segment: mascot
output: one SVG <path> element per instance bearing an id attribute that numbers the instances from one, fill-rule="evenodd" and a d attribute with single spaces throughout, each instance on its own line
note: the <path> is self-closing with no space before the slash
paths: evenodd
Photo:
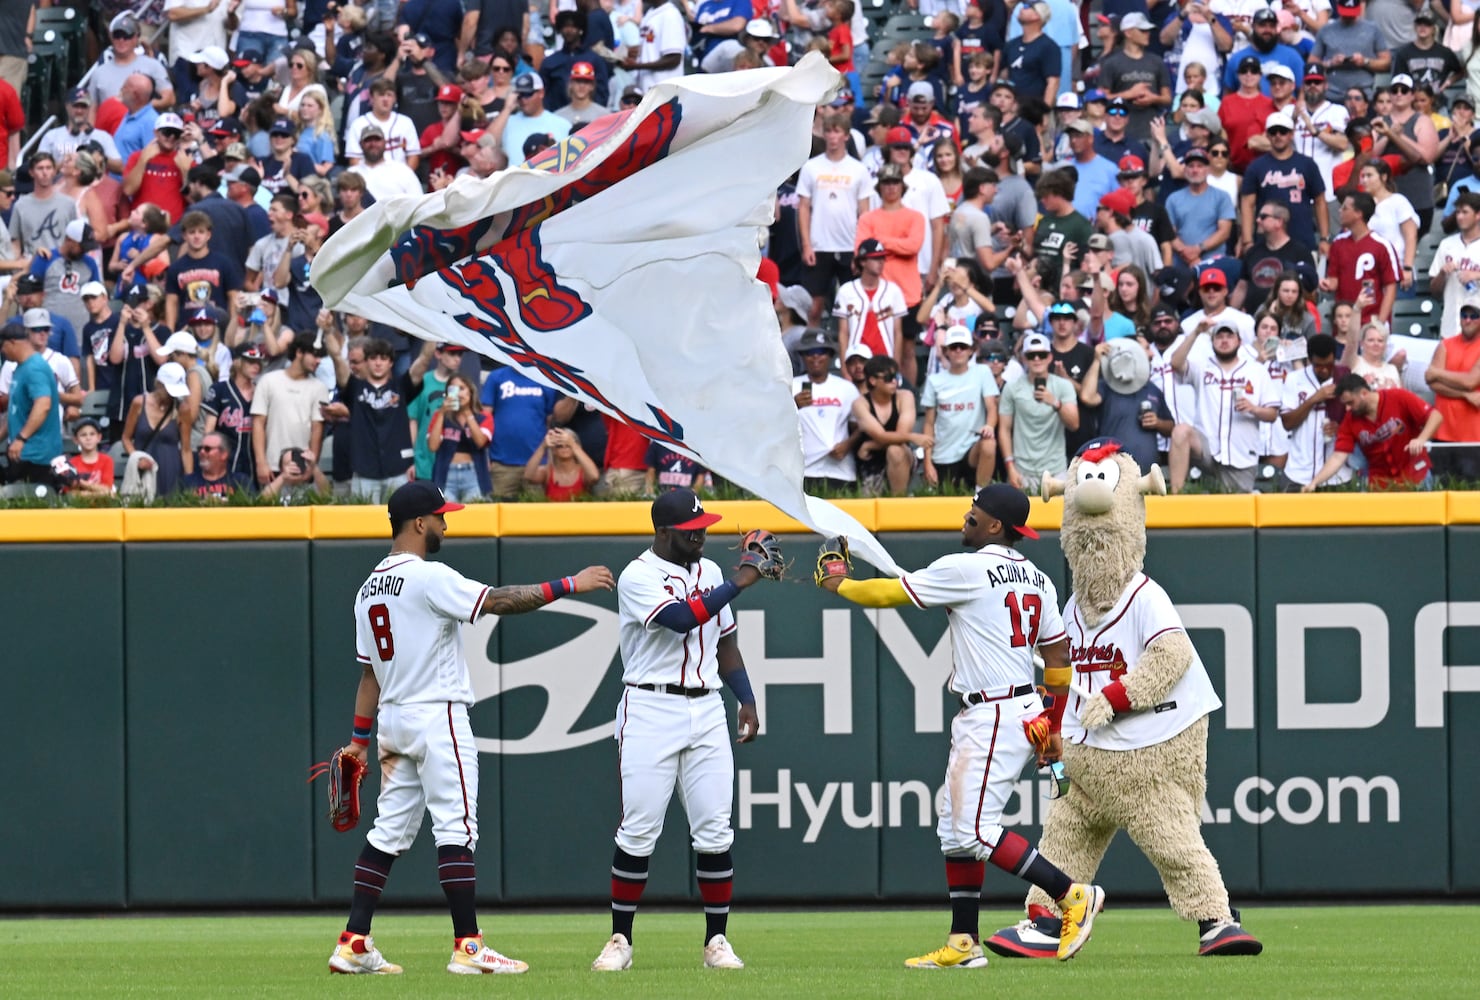
<path id="1" fill-rule="evenodd" d="M 1206 786 L 1208 715 L 1222 705 L 1167 593 L 1142 572 L 1146 541 L 1144 493 L 1166 493 L 1159 467 L 1143 477 L 1135 460 L 1113 439 L 1100 438 L 1082 447 L 1068 470 L 1068 484 L 1044 475 L 1042 497 L 1065 496 L 1060 542 L 1072 575 L 1073 594 L 1063 612 L 1074 675 L 1062 724 L 1063 763 L 1071 785 L 1049 812 L 1038 849 L 1078 881 L 1092 880 L 1115 833 L 1123 828 L 1158 871 L 1172 907 L 1181 918 L 1199 922 L 1199 955 L 1257 955 L 1263 945 L 1240 926 L 1238 911 L 1231 909 L 1219 868 L 1200 833 L 1200 811 Z M 1036 888 L 1027 897 L 1027 918 L 984 942 L 990 950 L 1007 957 L 1053 958 L 1057 951 L 1060 922 L 1050 899 Z"/>

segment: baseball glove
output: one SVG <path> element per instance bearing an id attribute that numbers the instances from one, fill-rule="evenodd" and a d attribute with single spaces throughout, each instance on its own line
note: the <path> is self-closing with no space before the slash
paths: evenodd
<path id="1" fill-rule="evenodd" d="M 775 581 L 781 580 L 786 569 L 786 565 L 782 555 L 779 538 L 773 533 L 762 529 L 755 529 L 745 534 L 741 540 L 739 566 L 753 566 L 763 578 Z"/>
<path id="2" fill-rule="evenodd" d="M 329 761 L 316 764 L 310 770 L 309 783 L 326 774 L 329 779 L 328 790 L 329 818 L 336 831 L 343 832 L 353 829 L 357 824 L 361 814 L 359 790 L 368 766 L 359 758 L 345 753 L 343 747 L 335 752 Z"/>
<path id="3" fill-rule="evenodd" d="M 847 539 L 838 535 L 824 539 L 819 549 L 814 574 L 814 581 L 820 588 L 828 578 L 848 576 L 851 570 L 851 561 Z"/>

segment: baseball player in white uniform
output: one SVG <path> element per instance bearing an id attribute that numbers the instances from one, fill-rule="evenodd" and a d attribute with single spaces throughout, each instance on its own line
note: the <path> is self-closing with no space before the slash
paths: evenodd
<path id="1" fill-rule="evenodd" d="M 759 732 L 755 701 L 738 645 L 731 602 L 761 577 L 755 567 L 743 564 L 726 581 L 716 563 L 702 556 L 707 529 L 721 518 L 705 511 L 693 491 L 681 488 L 664 494 L 652 502 L 653 544 L 622 571 L 617 585 L 624 686 L 615 721 L 622 808 L 611 870 L 612 934 L 591 967 L 598 972 L 630 969 L 634 918 L 670 800 L 676 787 L 688 818 L 706 924 L 702 963 L 709 968 L 744 968 L 726 937 L 733 878 L 731 815 L 735 774 L 724 701 L 717 692 L 723 682 L 739 701 L 737 743 L 751 742 Z"/>
<path id="2" fill-rule="evenodd" d="M 1012 545 L 1021 537 L 1039 537 L 1027 524 L 1030 502 L 1023 492 L 1005 484 L 991 484 L 978 490 L 964 519 L 961 542 L 970 551 L 945 555 L 926 568 L 895 579 L 850 580 L 842 563 L 831 576 L 819 568 L 819 585 L 865 607 L 948 607 L 953 664 L 948 688 L 960 697 L 962 708 L 953 721 L 944 793 L 937 830 L 944 855 L 952 910 L 951 928 L 945 946 L 904 963 L 914 969 L 983 968 L 988 961 L 980 943 L 978 908 L 986 861 L 1043 889 L 1064 908 L 1057 957 L 1067 960 L 1089 940 L 1094 918 L 1104 904 L 1104 892 L 1099 886 L 1074 882 L 1018 834 L 1003 829 L 1000 819 L 1023 767 L 1036 757 L 1040 764 L 1058 759 L 1061 746 L 1059 732 L 1070 673 L 1068 645 L 1053 583 Z M 1034 684 L 1034 649 L 1044 658 L 1046 687 L 1055 697 L 1047 709 Z"/>
<path id="3" fill-rule="evenodd" d="M 388 500 L 393 546 L 360 587 L 354 607 L 357 658 L 362 670 L 356 697 L 352 741 L 343 752 L 365 760 L 375 712 L 379 727 L 378 752 L 382 773 L 376 820 L 355 866 L 353 898 L 348 923 L 328 961 L 331 972 L 355 974 L 399 974 L 403 968 L 385 960 L 369 935 L 373 913 L 395 858 L 410 848 L 428 811 L 438 852 L 439 877 L 451 911 L 455 943 L 447 971 L 461 974 L 524 973 L 528 964 L 505 956 L 485 944 L 476 918 L 474 853 L 477 841 L 478 754 L 466 712 L 474 700 L 459 627 L 486 614 L 507 615 L 532 610 L 568 594 L 613 588 L 613 576 L 605 566 L 592 566 L 550 583 L 495 588 L 465 578 L 448 566 L 425 559 L 439 550 L 446 531 L 444 514 L 464 508 L 449 501 L 428 481 L 414 481 L 398 488 Z"/>

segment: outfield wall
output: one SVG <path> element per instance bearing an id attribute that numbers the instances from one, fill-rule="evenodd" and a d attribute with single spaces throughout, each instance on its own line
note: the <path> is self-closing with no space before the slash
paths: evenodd
<path id="1" fill-rule="evenodd" d="M 0 700 L 9 717 L 12 787 L 0 812 L 0 909 L 343 904 L 360 836 L 336 834 L 324 818 L 323 784 L 305 785 L 306 767 L 346 740 L 358 670 L 353 657 L 352 594 L 386 548 L 382 511 L 338 508 L 0 512 L 0 579 L 6 580 L 8 637 Z M 1459 896 L 1480 892 L 1480 855 L 1462 848 L 1480 825 L 1479 803 L 1480 755 L 1473 753 L 1480 703 L 1480 496 L 1443 493 L 1403 497 L 1214 497 L 1153 499 L 1147 569 L 1174 597 L 1226 706 L 1213 717 L 1205 833 L 1235 896 Z M 763 739 L 737 750 L 737 899 L 820 903 L 939 898 L 942 872 L 932 827 L 953 705 L 940 688 L 950 668 L 944 611 L 862 610 L 816 590 L 808 578 L 815 537 L 786 537 L 799 581 L 754 587 L 738 601 L 740 640 L 760 703 Z M 486 901 L 604 906 L 618 799 L 611 721 L 621 688 L 614 595 L 605 594 L 466 629 L 478 700 L 471 717 L 482 752 L 480 891 Z M 648 543 L 645 504 L 481 506 L 453 516 L 444 559 L 466 574 L 492 583 L 534 582 L 599 561 L 618 571 Z M 905 567 L 956 549 L 965 499 L 848 503 Z M 654 864 L 648 900 L 696 898 L 678 806 Z M 1102 868 L 1102 881 L 1116 898 L 1161 896 L 1156 874 L 1122 835 Z M 397 868 L 387 900 L 441 904 L 427 831 Z M 727 518 L 711 536 L 709 554 L 726 563 L 727 527 L 800 529 L 762 503 L 713 504 Z M 1055 503 L 1033 505 L 1043 540 L 1022 547 L 1068 594 Z M 1033 838 L 1046 805 L 1029 774 L 1010 805 L 1008 822 Z M 995 904 L 1018 898 L 1015 881 L 991 875 L 985 891 Z M 366 780 L 369 816 L 377 782 Z"/>

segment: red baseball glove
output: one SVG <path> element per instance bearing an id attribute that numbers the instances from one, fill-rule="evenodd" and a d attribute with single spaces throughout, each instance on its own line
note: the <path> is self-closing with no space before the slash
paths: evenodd
<path id="1" fill-rule="evenodd" d="M 358 823 L 361 813 L 359 789 L 367 769 L 365 761 L 339 748 L 328 761 L 316 764 L 310 770 L 309 783 L 326 774 L 329 778 L 327 798 L 329 805 L 328 817 L 336 831 L 344 832 L 354 828 Z"/>

